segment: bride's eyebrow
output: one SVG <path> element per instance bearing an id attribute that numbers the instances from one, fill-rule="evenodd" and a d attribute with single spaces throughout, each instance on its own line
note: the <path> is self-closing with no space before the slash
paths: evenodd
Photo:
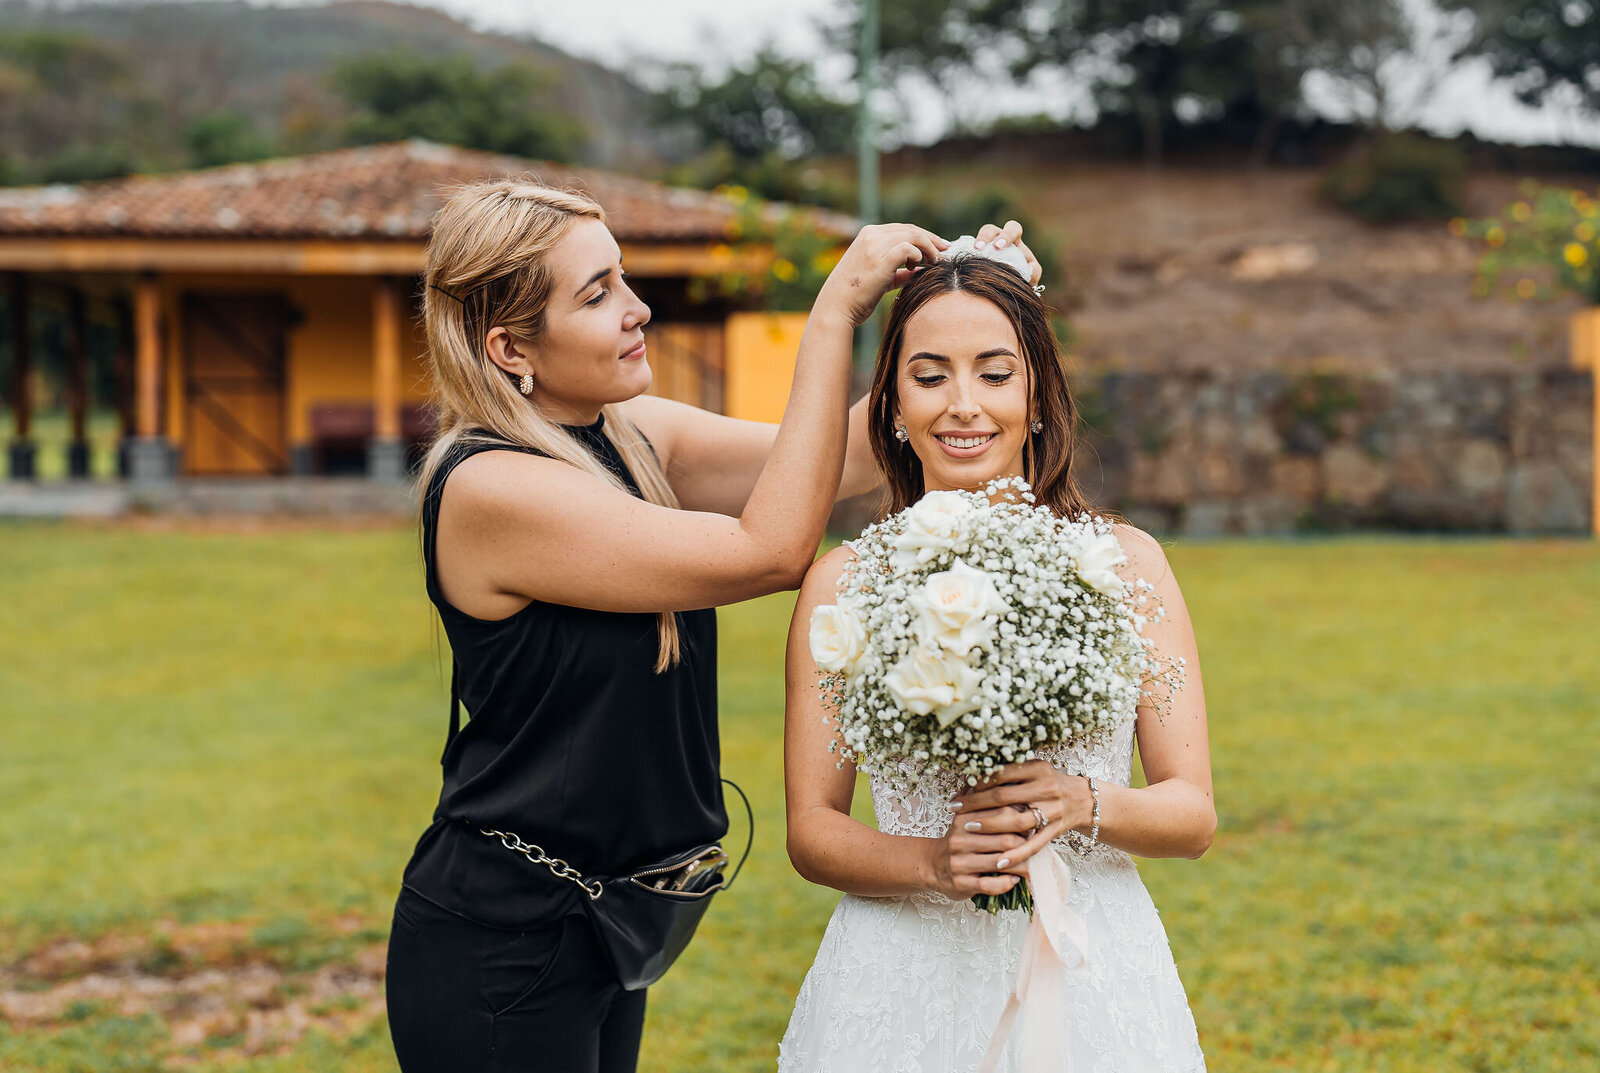
<path id="1" fill-rule="evenodd" d="M 1010 357 L 1014 359 L 1018 356 L 1008 347 L 997 347 L 985 351 L 977 355 L 974 360 L 980 361 L 997 357 Z M 952 360 L 944 355 L 923 351 L 910 355 L 907 359 L 907 363 L 921 360 L 940 362 L 949 364 Z"/>

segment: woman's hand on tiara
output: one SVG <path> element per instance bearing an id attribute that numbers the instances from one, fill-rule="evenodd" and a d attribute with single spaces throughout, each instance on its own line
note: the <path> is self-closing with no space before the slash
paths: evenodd
<path id="1" fill-rule="evenodd" d="M 985 224 L 978 232 L 975 237 L 979 246 L 992 244 L 998 247 L 1014 246 L 1022 251 L 1026 258 L 1030 269 L 1029 285 L 1036 285 L 1040 283 L 1042 275 L 1042 267 L 1036 257 L 1022 239 L 1023 228 L 1019 222 L 1010 219 L 1003 227 L 993 224 Z"/>
<path id="2" fill-rule="evenodd" d="M 863 227 L 826 280 L 817 297 L 813 312 L 832 310 L 848 318 L 853 326 L 860 326 L 870 317 L 885 294 L 909 281 L 915 267 L 934 261 L 950 243 L 926 229 L 908 224 L 890 223 Z"/>

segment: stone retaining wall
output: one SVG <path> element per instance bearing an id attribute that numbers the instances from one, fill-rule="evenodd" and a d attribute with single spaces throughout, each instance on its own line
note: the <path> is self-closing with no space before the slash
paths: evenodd
<path id="1" fill-rule="evenodd" d="M 1159 532 L 1199 536 L 1363 527 L 1526 533 L 1589 533 L 1592 504 L 1595 423 L 1592 378 L 1587 371 L 1559 370 L 1523 373 L 1209 374 L 1203 372 L 1102 374 L 1074 380 L 1091 433 L 1077 473 L 1094 501 L 1116 507 L 1137 524 Z"/>

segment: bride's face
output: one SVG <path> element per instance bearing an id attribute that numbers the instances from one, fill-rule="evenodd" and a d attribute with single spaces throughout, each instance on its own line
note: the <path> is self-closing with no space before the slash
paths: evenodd
<path id="1" fill-rule="evenodd" d="M 1005 314 L 990 301 L 955 291 L 928 301 L 908 319 L 897 364 L 897 425 L 904 425 L 909 437 L 907 445 L 922 462 L 925 490 L 977 489 L 994 478 L 1024 475 L 1023 454 L 1029 433 L 1031 388 L 1027 366 L 1014 328 Z"/>

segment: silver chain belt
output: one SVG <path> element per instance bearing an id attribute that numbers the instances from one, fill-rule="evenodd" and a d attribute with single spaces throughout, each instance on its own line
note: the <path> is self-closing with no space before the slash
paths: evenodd
<path id="1" fill-rule="evenodd" d="M 480 832 L 486 836 L 498 838 L 507 849 L 520 853 L 536 865 L 544 865 L 557 877 L 569 880 L 580 886 L 591 900 L 598 900 L 603 892 L 602 882 L 595 879 L 585 879 L 582 874 L 563 860 L 549 857 L 541 847 L 524 841 L 514 833 L 480 828 Z"/>

